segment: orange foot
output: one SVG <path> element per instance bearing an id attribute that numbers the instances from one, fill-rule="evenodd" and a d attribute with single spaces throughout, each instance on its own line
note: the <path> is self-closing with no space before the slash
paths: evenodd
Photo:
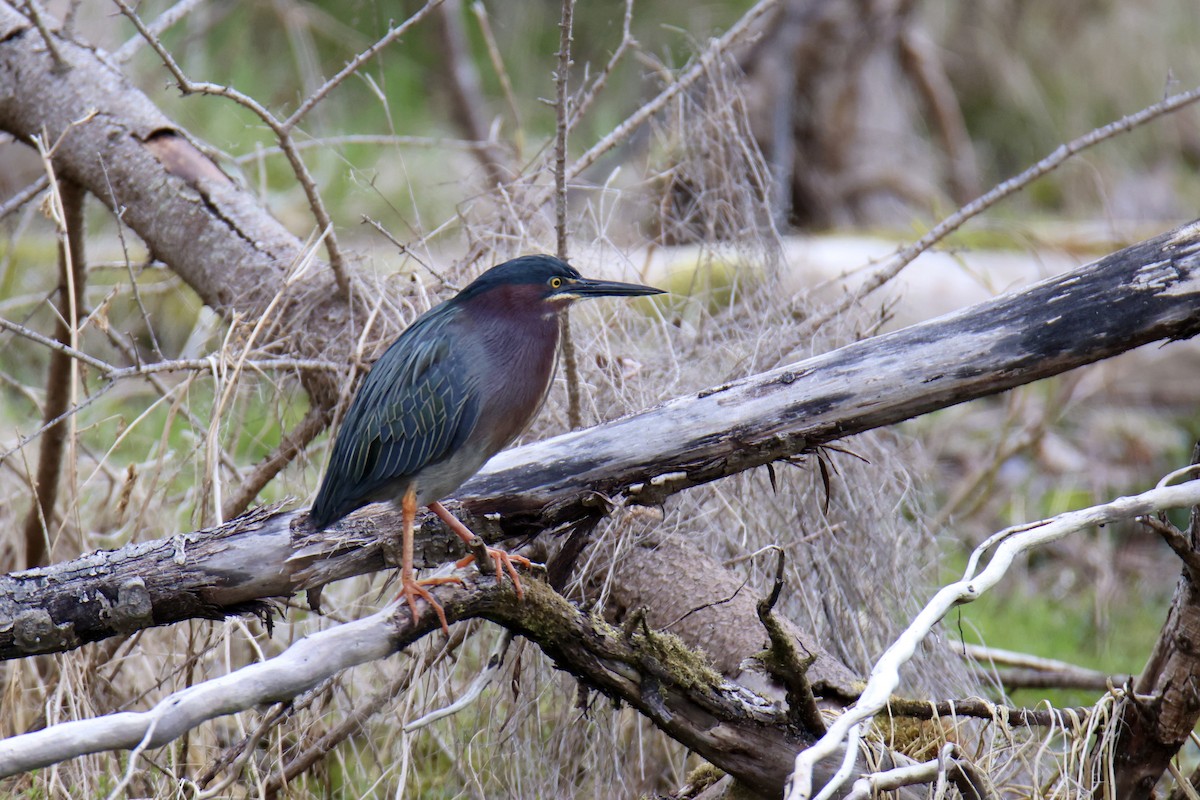
<path id="1" fill-rule="evenodd" d="M 428 602 L 438 616 L 443 632 L 449 635 L 447 618 L 443 607 L 425 587 L 454 583 L 463 583 L 460 578 L 451 576 L 420 579 L 421 580 L 402 579 L 400 592 L 395 596 L 395 602 L 404 597 L 409 605 L 414 625 L 417 624 L 419 618 L 416 603 L 418 597 Z"/>
<path id="2" fill-rule="evenodd" d="M 497 548 L 485 547 L 486 552 L 493 560 L 495 567 L 495 575 L 498 584 L 502 582 L 503 572 L 507 572 L 513 583 L 519 600 L 524 598 L 523 589 L 513 562 L 527 569 L 534 565 L 531 561 L 523 556 L 510 554 L 503 550 Z M 472 563 L 476 560 L 474 555 L 468 555 L 456 562 L 456 568 L 462 568 Z"/>

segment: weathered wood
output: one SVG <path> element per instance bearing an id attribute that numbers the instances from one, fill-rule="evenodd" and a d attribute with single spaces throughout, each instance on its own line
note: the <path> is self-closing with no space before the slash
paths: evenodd
<path id="1" fill-rule="evenodd" d="M 1200 717 L 1200 584 L 1186 561 L 1179 577 L 1168 615 L 1152 652 L 1134 686 L 1134 692 L 1123 710 L 1113 751 L 1113 778 L 1097 786 L 1094 796 L 1100 798 L 1115 796 L 1127 800 L 1140 800 L 1153 796 L 1155 788 L 1170 762 L 1188 741 Z M 1193 507 L 1186 537 L 1176 534 L 1190 549 L 1190 554 L 1200 554 L 1200 507 Z M 1193 450 L 1192 463 L 1200 463 L 1200 444 Z"/>
<path id="2" fill-rule="evenodd" d="M 820 356 L 686 396 L 603 426 L 603 437 L 581 431 L 496 455 L 458 494 L 468 509 L 502 513 L 508 530 L 517 532 L 525 520 L 533 529 L 573 521 L 596 511 L 604 496 L 652 506 L 680 490 L 808 450 L 812 447 L 1054 375 L 1160 340 L 1189 338 L 1200 330 L 1200 223 L 1191 223 L 1077 269 L 949 315 L 855 343 Z"/>
<path id="3" fill-rule="evenodd" d="M 576 608 L 539 580 L 527 583 L 525 601 L 518 601 L 509 583 L 498 586 L 488 578 L 472 578 L 462 586 L 445 586 L 434 589 L 451 622 L 479 617 L 489 619 L 531 639 L 561 667 L 611 698 L 629 703 L 674 738 L 753 789 L 769 796 L 780 796 L 796 751 L 812 739 L 792 726 L 783 710 L 771 701 L 725 679 L 675 637 L 638 628 L 623 632 Z M 437 617 L 426 605 L 415 624 L 406 606 L 311 634 L 278 656 L 177 692 L 148 711 L 117 713 L 91 719 L 70 721 L 0 741 L 0 777 L 54 764 L 69 758 L 105 750 L 163 746 L 204 721 L 263 703 L 285 701 L 349 666 L 381 659 L 439 628 Z"/>
<path id="4" fill-rule="evenodd" d="M 814 358 L 688 396 L 613 422 L 500 453 L 459 494 L 480 533 L 490 540 L 536 532 L 606 514 L 612 503 L 659 504 L 675 492 L 796 454 L 836 439 L 1081 366 L 1155 340 L 1188 337 L 1200 330 L 1200 226 L 1194 223 L 1113 254 L 1093 264 L 947 316 L 853 344 Z M 66 564 L 0 577 L 0 658 L 58 651 L 139 627 L 244 610 L 257 599 L 286 594 L 385 566 L 384 545 L 399 527 L 393 514 L 376 506 L 348 519 L 328 533 L 291 535 L 289 517 L 255 516 L 208 533 L 200 532 L 91 555 Z M 427 527 L 419 538 L 421 548 L 449 547 L 430 541 Z M 122 585 L 132 605 L 122 612 L 120 599 Z M 27 620 L 29 633 L 19 633 L 16 619 Z M 449 550 L 429 554 L 443 560 Z"/>

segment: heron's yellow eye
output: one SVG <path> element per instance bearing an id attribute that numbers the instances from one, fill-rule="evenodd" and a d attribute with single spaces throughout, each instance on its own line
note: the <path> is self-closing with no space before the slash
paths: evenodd
<path id="1" fill-rule="evenodd" d="M 563 283 L 562 278 L 556 276 L 549 279 L 549 286 L 553 289 L 557 289 L 561 287 Z"/>

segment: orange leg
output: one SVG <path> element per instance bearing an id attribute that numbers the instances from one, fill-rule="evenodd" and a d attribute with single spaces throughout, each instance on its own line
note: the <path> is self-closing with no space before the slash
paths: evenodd
<path id="1" fill-rule="evenodd" d="M 414 522 L 417 508 L 416 499 L 416 489 L 414 484 L 404 494 L 401 505 L 402 515 L 402 550 L 401 589 L 396 599 L 405 598 L 410 608 L 414 624 L 418 621 L 416 598 L 420 597 L 428 602 L 438 616 L 443 631 L 448 635 L 448 622 L 443 608 L 424 586 L 451 583 L 461 583 L 461 579 L 453 577 L 432 578 L 416 580 L 413 564 L 413 554 Z"/>
<path id="2" fill-rule="evenodd" d="M 486 547 L 486 552 L 494 561 L 497 584 L 502 581 L 502 568 L 510 576 L 519 599 L 523 599 L 523 589 L 513 562 L 528 568 L 532 566 L 532 562 L 523 556 L 510 554 L 501 549 Z M 455 533 L 466 543 L 470 544 L 477 537 L 467 526 L 455 517 L 438 502 L 434 501 L 427 506 Z M 475 561 L 474 555 L 469 555 L 456 563 L 456 567 L 463 567 Z"/>

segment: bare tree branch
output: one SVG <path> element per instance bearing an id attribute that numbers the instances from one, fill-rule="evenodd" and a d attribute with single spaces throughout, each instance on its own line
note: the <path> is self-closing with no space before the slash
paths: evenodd
<path id="1" fill-rule="evenodd" d="M 919 256 L 969 221 L 1005 198 L 1023 189 L 1037 179 L 1051 172 L 1075 155 L 1095 145 L 1146 124 L 1164 115 L 1172 113 L 1200 100 L 1200 87 L 1170 96 L 1161 101 L 1061 145 L 1050 154 L 1019 174 L 999 184 L 942 220 L 916 241 L 903 247 L 885 263 L 873 271 L 861 285 L 824 309 L 807 323 L 806 330 L 811 333 L 855 305 L 894 277 Z"/>
<path id="2" fill-rule="evenodd" d="M 1119 498 L 1108 503 L 1007 529 L 992 535 L 972 553 L 962 579 L 941 589 L 927 604 L 890 648 L 877 661 L 859 700 L 831 725 L 827 733 L 815 744 L 797 755 L 788 800 L 831 797 L 840 787 L 837 781 L 823 784 L 814 780 L 813 768 L 822 760 L 857 750 L 859 726 L 885 708 L 899 683 L 899 670 L 914 654 L 916 649 L 939 621 L 955 606 L 974 601 L 1000 581 L 1018 556 L 1082 530 L 1165 510 L 1200 505 L 1200 479 L 1176 486 L 1162 486 L 1135 496 Z M 981 560 L 990 553 L 986 567 L 978 570 Z"/>
<path id="3" fill-rule="evenodd" d="M 64 39 L 59 47 L 72 66 L 69 76 L 55 70 L 30 23 L 7 2 L 0 2 L 0 81 L 12 85 L 19 73 L 22 91 L 0 95 L 0 128 L 29 143 L 36 134 L 57 142 L 54 161 L 59 174 L 73 180 L 110 207 L 147 245 L 156 258 L 168 264 L 212 309 L 226 319 L 256 319 L 283 287 L 287 271 L 304 257 L 304 244 L 271 217 L 252 194 L 234 184 L 102 56 L 93 50 Z M 305 280 L 287 289 L 274 335 L 288 341 L 298 359 L 346 364 L 358 334 L 349 330 L 353 322 L 349 303 L 334 290 L 332 275 L 326 270 L 314 270 Z M 298 374 L 314 405 L 331 409 L 343 393 L 342 372 L 304 371 Z M 396 321 L 382 318 L 380 334 L 385 337 Z"/>
<path id="4" fill-rule="evenodd" d="M 638 630 L 623 632 L 577 609 L 540 581 L 526 581 L 524 601 L 519 601 L 508 583 L 497 586 L 490 576 L 468 578 L 463 586 L 443 586 L 434 590 L 452 623 L 477 616 L 490 619 L 534 641 L 561 667 L 611 698 L 629 703 L 670 735 L 758 792 L 780 793 L 794 747 L 805 739 L 774 704 L 723 678 L 671 635 Z M 0 741 L 0 776 L 11 775 L 102 750 L 160 747 L 207 720 L 262 704 L 287 700 L 347 668 L 386 657 L 439 628 L 436 616 L 427 606 L 415 625 L 406 607 L 398 614 L 395 605 L 371 616 L 310 635 L 280 655 L 174 693 L 146 712 L 123 712 L 86 720 L 75 720 Z"/>
<path id="5" fill-rule="evenodd" d="M 555 77 L 556 91 L 556 132 L 554 153 L 555 221 L 557 244 L 556 255 L 564 261 L 568 260 L 568 201 L 566 171 L 568 132 L 568 121 L 570 117 L 568 85 L 572 63 L 571 50 L 573 39 L 573 20 L 575 0 L 561 0 L 560 37 L 557 68 Z M 567 416 L 569 429 L 578 429 L 582 424 L 579 378 L 575 344 L 573 339 L 569 317 L 564 311 L 559 318 L 563 367 L 568 399 Z"/>
<path id="6" fill-rule="evenodd" d="M 1200 501 L 1199 497 L 1193 504 L 1186 540 L 1188 550 L 1177 552 L 1183 563 L 1168 615 L 1142 673 L 1131 686 L 1133 695 L 1122 711 L 1115 746 L 1112 785 L 1098 787 L 1096 797 L 1106 790 L 1123 799 L 1140 800 L 1154 796 L 1154 788 L 1171 761 L 1188 741 L 1200 717 L 1200 654 L 1192 644 L 1200 639 L 1200 589 L 1193 572 L 1195 559 L 1200 552 Z M 1192 454 L 1193 467 L 1179 471 L 1190 476 L 1200 462 L 1200 444 L 1196 444 Z M 1200 483 L 1194 480 L 1178 488 Z"/>
<path id="7" fill-rule="evenodd" d="M 37 473 L 33 489 L 34 504 L 26 518 L 24 528 L 25 566 L 30 569 L 43 563 L 51 547 L 50 534 L 57 499 L 65 443 L 75 427 L 64 417 L 68 409 L 77 404 L 78 377 L 73 359 L 61 349 L 50 353 L 48 370 L 46 400 L 43 409 L 43 425 L 46 431 L 41 441 Z M 82 315 L 84 290 L 86 283 L 86 265 L 84 249 L 84 190 L 72 181 L 59 181 L 54 190 L 53 205 L 59 236 L 58 248 L 59 282 L 55 340 L 66 347 L 77 349 L 79 320 Z M 45 168 L 52 171 L 49 155 L 45 154 Z"/>

